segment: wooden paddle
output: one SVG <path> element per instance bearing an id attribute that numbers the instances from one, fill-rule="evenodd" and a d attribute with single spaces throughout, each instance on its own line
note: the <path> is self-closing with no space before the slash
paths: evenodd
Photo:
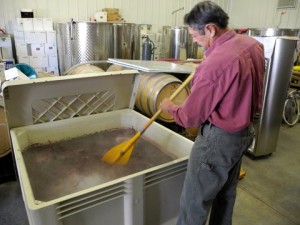
<path id="1" fill-rule="evenodd" d="M 160 114 L 162 111 L 160 108 L 151 118 L 144 127 L 142 131 L 141 132 L 137 132 L 132 138 L 117 145 L 112 148 L 102 157 L 102 161 L 103 161 L 110 164 L 119 163 L 117 164 L 125 165 L 128 161 L 130 157 L 136 142 L 140 137 L 152 123 Z M 170 99 L 173 100 L 190 82 L 194 75 L 193 71 L 179 87 L 171 96 Z"/>

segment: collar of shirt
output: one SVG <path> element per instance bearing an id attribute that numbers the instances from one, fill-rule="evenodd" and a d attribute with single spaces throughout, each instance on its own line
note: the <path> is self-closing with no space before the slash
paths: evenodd
<path id="1" fill-rule="evenodd" d="M 227 41 L 227 40 L 232 38 L 233 36 L 237 35 L 235 31 L 230 29 L 231 30 L 229 30 L 216 39 L 212 44 L 205 52 L 205 56 L 208 57 L 215 48 L 220 45 Z"/>

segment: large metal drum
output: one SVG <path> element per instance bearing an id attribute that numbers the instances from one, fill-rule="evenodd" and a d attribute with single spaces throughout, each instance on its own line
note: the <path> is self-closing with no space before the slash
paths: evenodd
<path id="1" fill-rule="evenodd" d="M 198 45 L 192 41 L 192 37 L 189 35 L 187 27 L 179 27 L 163 26 L 162 31 L 162 43 L 161 58 L 181 59 L 194 58 L 198 58 Z"/>
<path id="2" fill-rule="evenodd" d="M 296 59 L 297 42 L 299 42 L 300 33 L 299 30 L 281 29 L 275 29 L 271 28 L 263 29 L 256 29 L 250 28 L 247 32 L 247 34 L 259 40 L 265 47 L 266 69 L 264 77 L 264 90 L 262 102 L 262 107 L 258 117 L 254 121 L 254 126 L 256 135 L 251 146 L 249 147 L 248 151 L 255 157 L 267 156 L 273 153 L 276 149 L 278 137 L 282 122 L 282 115 L 285 101 L 287 96 L 289 84 L 291 79 L 293 65 Z"/>
<path id="3" fill-rule="evenodd" d="M 138 25 L 131 23 L 117 23 L 83 22 L 69 22 L 65 23 L 57 23 L 57 39 L 60 73 L 62 74 L 73 66 L 84 62 L 106 60 L 109 58 L 130 59 L 139 59 L 140 55 Z"/>

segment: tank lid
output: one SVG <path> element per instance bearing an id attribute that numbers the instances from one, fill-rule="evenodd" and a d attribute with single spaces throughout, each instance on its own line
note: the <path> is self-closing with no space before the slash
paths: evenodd
<path id="1" fill-rule="evenodd" d="M 266 37 L 283 36 L 296 36 L 300 37 L 300 29 L 286 29 L 268 28 L 249 28 L 246 33 L 247 34 L 251 36 L 259 36 Z"/>
<path id="2" fill-rule="evenodd" d="M 135 60 L 115 59 L 108 59 L 108 62 L 119 65 L 134 69 L 139 70 L 146 72 L 159 72 L 174 73 L 189 74 L 193 72 L 194 68 L 191 67 L 169 62 L 163 61 L 155 61 L 139 60 Z"/>

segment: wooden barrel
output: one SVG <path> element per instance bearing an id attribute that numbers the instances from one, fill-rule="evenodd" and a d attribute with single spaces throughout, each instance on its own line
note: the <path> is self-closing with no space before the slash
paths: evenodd
<path id="1" fill-rule="evenodd" d="M 149 116 L 153 116 L 159 109 L 159 105 L 164 98 L 169 98 L 181 84 L 182 82 L 177 78 L 172 75 L 163 73 L 142 73 L 141 78 L 138 89 L 137 94 L 135 105 L 139 110 Z M 184 88 L 173 101 L 176 104 L 181 105 L 189 94 L 189 88 Z M 158 118 L 162 121 L 167 122 L 174 122 L 173 117 L 168 113 L 162 112 Z"/>
<path id="2" fill-rule="evenodd" d="M 83 74 L 90 73 L 103 72 L 105 71 L 100 68 L 96 66 L 88 64 L 84 64 L 82 65 L 81 65 L 73 69 L 66 74 L 68 75 Z"/>
<path id="3" fill-rule="evenodd" d="M 7 126 L 6 119 L 4 111 L 4 108 L 0 106 L 0 157 L 2 157 L 9 153 L 11 150 L 9 138 L 8 128 Z"/>
<path id="4" fill-rule="evenodd" d="M 110 65 L 106 71 L 108 72 L 115 71 L 119 71 L 128 69 L 130 69 L 123 66 L 115 64 L 112 64 L 111 67 Z"/>

